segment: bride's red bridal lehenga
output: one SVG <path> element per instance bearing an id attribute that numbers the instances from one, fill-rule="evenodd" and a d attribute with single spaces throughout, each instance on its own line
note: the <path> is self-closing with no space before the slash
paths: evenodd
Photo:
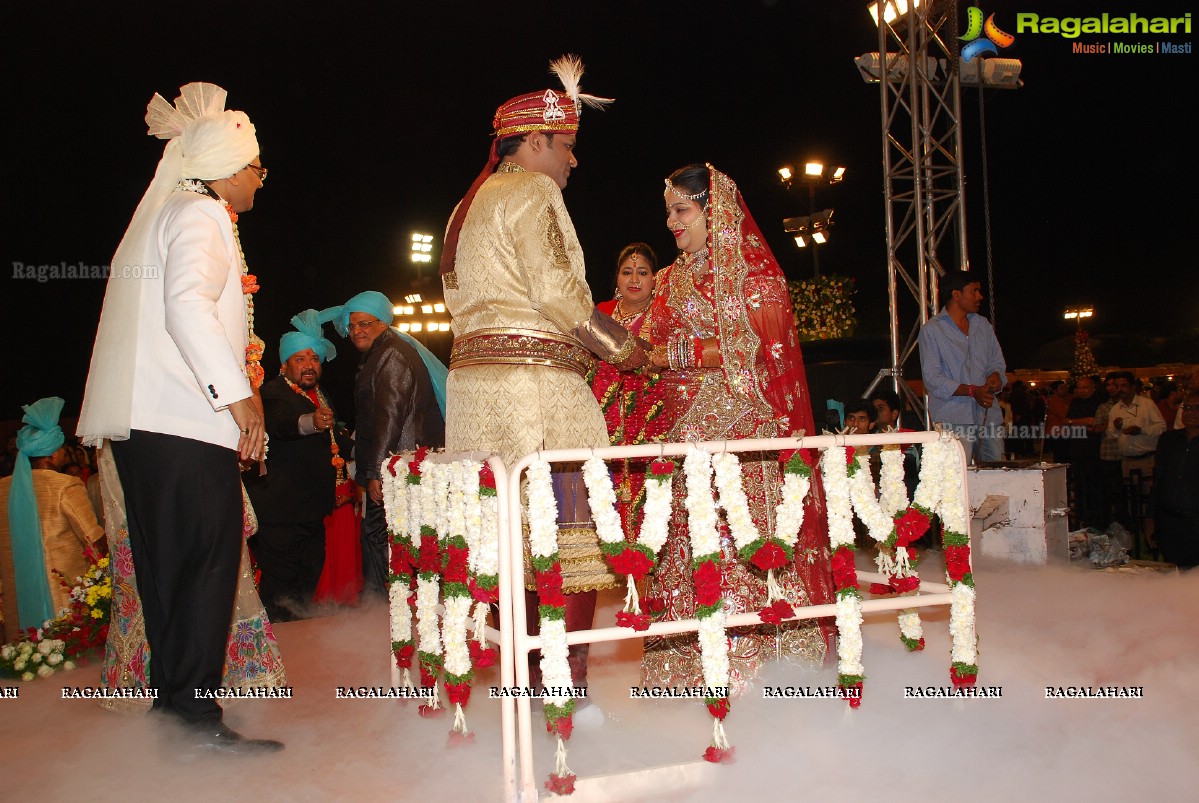
<path id="1" fill-rule="evenodd" d="M 668 442 L 780 437 L 804 431 L 815 433 L 804 368 L 784 275 L 730 178 L 711 168 L 707 209 L 708 247 L 696 253 L 685 253 L 658 274 L 649 333 L 654 346 L 677 341 L 680 335 L 719 339 L 720 367 L 663 371 L 654 393 L 638 402 L 639 411 L 662 410 L 645 427 L 648 439 Z M 731 629 L 730 684 L 737 691 L 756 674 L 765 660 L 776 657 L 818 664 L 831 648 L 832 624 L 808 620 L 786 625 Z M 695 617 L 695 599 L 682 470 L 676 473 L 670 533 L 649 584 L 650 604 L 662 608 L 656 621 L 689 619 Z M 792 605 L 830 603 L 834 600 L 823 493 L 815 476 L 793 565 L 775 575 Z M 653 686 L 703 686 L 703 672 L 695 633 L 646 640 L 642 683 Z M 744 487 L 754 521 L 761 533 L 774 532 L 774 511 L 780 500 L 781 472 L 776 453 L 741 453 Z M 738 559 L 726 526 L 721 522 L 721 569 L 726 609 L 729 614 L 760 610 L 767 600 L 766 575 Z"/>

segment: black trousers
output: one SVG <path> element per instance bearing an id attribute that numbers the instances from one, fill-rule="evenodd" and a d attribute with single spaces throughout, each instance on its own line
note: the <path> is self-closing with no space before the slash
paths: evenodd
<path id="1" fill-rule="evenodd" d="M 239 469 L 235 450 L 181 437 L 134 430 L 127 441 L 112 441 L 113 455 L 125 495 L 131 547 L 150 651 L 149 684 L 159 692 L 153 707 L 175 715 L 190 724 L 204 726 L 220 721 L 223 711 L 213 699 L 196 699 L 196 689 L 216 689 L 221 683 L 241 554 L 242 510 Z"/>
<path id="2" fill-rule="evenodd" d="M 303 615 L 303 607 L 311 604 L 321 575 L 325 560 L 326 538 L 324 520 L 294 523 L 268 523 L 259 519 L 259 531 L 249 539 L 249 546 L 261 572 L 259 592 L 271 621 L 288 621 Z"/>
<path id="3" fill-rule="evenodd" d="M 387 578 L 389 573 L 388 552 L 388 533 L 385 506 L 374 502 L 368 495 L 361 530 L 361 541 L 363 564 L 364 592 L 386 598 L 388 594 Z"/>

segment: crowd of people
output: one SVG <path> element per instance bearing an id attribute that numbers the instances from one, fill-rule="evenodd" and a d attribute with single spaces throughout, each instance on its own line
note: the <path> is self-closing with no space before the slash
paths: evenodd
<path id="1" fill-rule="evenodd" d="M 440 272 L 455 337 L 449 367 L 394 327 L 391 300 L 375 290 L 356 294 L 339 307 L 301 311 L 278 343 L 279 374 L 265 382 L 265 343 L 254 330 L 255 279 L 244 259 L 237 226 L 266 180 L 254 126 L 243 112 L 225 110 L 226 91 L 211 84 L 188 84 L 173 104 L 156 95 L 147 111 L 150 132 L 168 143 L 112 263 L 165 266 L 154 278 L 109 280 L 79 422 L 81 478 L 56 473 L 67 461 L 57 399 L 30 404 L 18 437 L 8 514 L 13 544 L 0 543 L 6 622 L 37 626 L 57 610 L 48 569 L 76 573 L 84 546 L 112 555 L 114 610 L 103 674 L 105 684 L 157 689 L 154 709 L 180 726 L 185 749 L 247 754 L 283 749 L 279 741 L 245 738 L 224 726 L 218 702 L 195 691 L 286 682 L 271 623 L 305 616 L 318 601 L 352 604 L 362 595 L 386 597 L 389 569 L 380 466 L 387 456 L 422 446 L 498 454 L 509 464 L 538 449 L 784 436 L 817 432 L 786 281 L 734 180 L 709 164 L 687 164 L 664 180 L 665 219 L 679 254 L 662 268 L 650 246 L 632 242 L 616 260 L 613 299 L 596 305 L 585 279 L 584 257 L 562 194 L 578 161 L 575 150 L 582 107 L 610 102 L 578 91 L 581 64 L 569 57 L 552 65 L 565 86 L 518 95 L 496 109 L 489 160 L 450 218 Z M 947 282 L 947 309 L 925 327 L 920 344 L 935 420 L 964 426 L 984 461 L 1003 451 L 978 433 L 993 417 L 1006 370 L 993 331 L 978 313 L 979 282 L 965 274 Z M 792 562 L 774 575 L 777 588 L 739 559 L 727 530 L 721 535 L 718 561 L 725 604 L 731 614 L 760 609 L 773 589 L 799 605 L 834 601 L 823 494 L 816 476 Z M 1096 437 L 1065 442 L 1070 451 L 1095 443 L 1099 470 L 1075 476 L 1100 488 L 1112 478 L 1098 447 L 1115 449 L 1123 475 L 1151 469 L 1162 414 L 1117 373 L 1106 406 L 1080 381 L 1076 397 L 1054 396 L 1054 412 Z M 597 542 L 579 465 L 558 465 L 553 473 L 567 630 L 591 628 L 598 591 L 616 584 Z M 694 619 L 697 605 L 683 479 L 675 476 L 670 532 L 646 594 L 661 621 Z M 808 622 L 731 631 L 730 683 L 741 687 L 771 655 L 819 663 L 833 644 L 828 623 Z M 645 685 L 690 686 L 704 682 L 700 648 L 694 635 L 647 639 L 642 672 Z M 323 326 L 330 323 L 360 354 L 354 392 L 356 429 L 348 431 L 320 384 L 323 365 L 338 355 Z M 773 532 L 781 469 L 773 454 L 745 454 L 742 477 L 751 515 L 760 532 Z M 900 398 L 886 389 L 844 411 L 850 431 L 906 428 Z M 634 533 L 644 500 L 645 464 L 627 461 L 612 467 L 622 523 Z M 574 645 L 569 656 L 574 686 L 586 686 L 587 645 Z M 1163 497 L 1183 522 L 1194 519 L 1184 493 Z M 94 472 L 102 510 L 79 512 Z M 1176 412 L 1185 426 L 1199 423 L 1193 395 Z M 908 491 L 914 490 L 919 454 L 907 454 Z M 67 546 L 81 556 L 68 566 L 58 556 Z M 575 721 L 603 718 L 584 704 Z M 1176 470 L 1194 473 L 1188 451 Z"/>

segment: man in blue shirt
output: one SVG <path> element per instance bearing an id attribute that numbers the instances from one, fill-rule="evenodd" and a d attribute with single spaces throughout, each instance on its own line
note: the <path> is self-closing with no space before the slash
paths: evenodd
<path id="1" fill-rule="evenodd" d="M 950 427 L 963 439 L 969 462 L 1002 460 L 1003 450 L 1003 419 L 994 396 L 1004 387 L 1006 369 L 1004 357 L 990 322 L 978 313 L 983 297 L 978 280 L 967 271 L 952 271 L 942 280 L 941 288 L 949 295 L 944 309 L 924 325 L 919 336 L 922 376 L 929 403 L 930 420 Z"/>

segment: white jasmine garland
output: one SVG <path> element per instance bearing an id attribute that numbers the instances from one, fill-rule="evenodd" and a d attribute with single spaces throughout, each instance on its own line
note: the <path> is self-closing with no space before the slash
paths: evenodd
<path id="1" fill-rule="evenodd" d="M 464 467 L 462 461 L 455 461 L 447 466 L 448 484 L 447 535 L 451 537 L 460 536 L 465 540 L 465 489 Z M 470 549 L 470 545 L 467 541 L 467 548 Z"/>
<path id="2" fill-rule="evenodd" d="M 712 457 L 716 486 L 719 492 L 719 504 L 725 510 L 726 518 L 735 547 L 738 551 L 758 540 L 761 536 L 750 514 L 748 503 L 743 487 L 740 461 L 735 453 L 723 452 Z"/>
<path id="3" fill-rule="evenodd" d="M 846 595 L 837 599 L 835 605 L 835 621 L 838 632 L 838 671 L 840 675 L 859 676 L 865 675 L 862 663 L 862 647 L 861 624 L 863 620 L 861 609 L 860 598 L 854 595 Z"/>
<path id="4" fill-rule="evenodd" d="M 722 687 L 728 685 L 729 671 L 728 642 L 725 631 L 726 612 L 723 607 L 711 615 L 699 620 L 698 638 L 701 649 L 701 660 L 703 672 L 704 685 L 708 687 Z"/>
<path id="5" fill-rule="evenodd" d="M 380 474 L 383 500 L 385 512 L 385 519 L 388 529 L 397 533 L 402 533 L 402 529 L 396 528 L 396 510 L 395 487 L 397 483 L 397 477 L 393 476 L 388 467 L 391 458 L 387 458 L 381 463 Z"/>
<path id="6" fill-rule="evenodd" d="M 804 501 L 810 489 L 810 478 L 794 473 L 784 473 L 781 491 L 781 500 L 776 509 L 776 538 L 788 544 L 796 544 L 804 518 Z"/>
<path id="7" fill-rule="evenodd" d="M 431 461 L 427 463 L 433 481 L 432 485 L 435 508 L 433 525 L 438 535 L 439 541 L 443 541 L 451 535 L 449 523 L 451 465 L 446 463 L 432 463 Z"/>
<path id="8" fill-rule="evenodd" d="M 438 581 L 418 578 L 417 585 L 417 629 L 419 637 L 419 643 L 418 650 L 423 653 L 439 656 L 443 655 L 436 608 L 440 591 Z"/>
<path id="9" fill-rule="evenodd" d="M 445 644 L 445 652 L 444 667 L 446 674 L 461 677 L 471 671 L 471 661 L 467 645 L 466 622 L 469 617 L 472 600 L 469 596 L 448 597 L 444 602 L 443 637 Z"/>
<path id="10" fill-rule="evenodd" d="M 477 461 L 465 460 L 461 462 L 462 506 L 462 520 L 463 534 L 469 551 L 468 568 L 471 573 L 478 574 L 479 551 L 482 547 L 482 521 L 479 491 L 480 487 L 479 474 L 483 464 Z"/>
<path id="11" fill-rule="evenodd" d="M 941 484 L 943 471 L 941 465 L 944 452 L 940 441 L 932 441 L 924 444 L 918 483 L 913 499 L 913 504 L 927 511 L 934 511 L 939 503 L 942 496 Z"/>
<path id="12" fill-rule="evenodd" d="M 568 657 L 565 623 L 563 619 L 543 619 L 541 622 L 542 652 L 540 664 L 542 672 L 542 684 L 548 688 L 564 689 L 572 686 Z M 572 698 L 564 696 L 552 696 L 544 699 L 548 704 L 563 706 Z"/>
<path id="13" fill-rule="evenodd" d="M 719 538 L 716 527 L 716 515 L 711 486 L 712 470 L 711 457 L 709 453 L 695 446 L 690 446 L 685 459 L 684 470 L 686 485 L 686 506 L 688 513 L 688 526 L 693 558 L 697 559 L 704 556 L 715 554 L 720 552 Z"/>
<path id="14" fill-rule="evenodd" d="M 412 639 L 412 618 L 410 605 L 408 604 L 409 590 L 404 582 L 397 581 L 390 584 L 388 592 L 389 596 L 390 632 L 392 642 L 406 642 Z"/>
<path id="15" fill-rule="evenodd" d="M 977 637 L 975 629 L 975 589 L 965 583 L 955 583 L 951 590 L 950 625 L 952 639 L 951 662 L 972 665 L 977 664 Z"/>
<path id="16" fill-rule="evenodd" d="M 476 574 L 482 576 L 498 576 L 499 552 L 499 529 L 498 498 L 494 496 L 485 496 L 479 495 L 480 536 L 480 548 L 471 552 L 477 568 Z"/>
<path id="17" fill-rule="evenodd" d="M 880 544 L 886 543 L 894 526 L 893 518 L 884 512 L 876 496 L 873 482 L 869 468 L 861 465 L 853 476 L 848 478 L 852 507 L 858 518 L 866 525 L 869 535 Z"/>
<path id="18" fill-rule="evenodd" d="M 539 456 L 527 469 L 529 535 L 531 552 L 534 557 L 545 558 L 553 556 L 557 551 L 557 507 L 553 492 L 549 463 Z"/>
<path id="19" fill-rule="evenodd" d="M 914 609 L 909 609 L 899 613 L 898 620 L 899 628 L 901 633 L 904 637 L 913 641 L 918 642 L 923 636 L 922 624 L 918 612 Z"/>
<path id="20" fill-rule="evenodd" d="M 616 499 L 610 474 L 604 461 L 593 454 L 583 465 L 582 472 L 587 491 L 591 514 L 596 526 L 597 535 L 601 542 L 611 544 L 625 541 L 621 526 L 619 516 L 615 508 Z"/>
<path id="21" fill-rule="evenodd" d="M 846 452 L 843 446 L 833 446 L 825 449 L 821 462 L 821 467 L 825 491 L 830 544 L 834 552 L 838 547 L 853 545 L 855 536 L 853 531 L 849 480 L 846 467 Z"/>
<path id="22" fill-rule="evenodd" d="M 906 486 L 904 482 L 904 453 L 898 449 L 890 449 L 884 448 L 881 453 L 881 463 L 879 489 L 879 504 L 883 511 L 894 517 L 902 514 L 909 506 Z"/>
<path id="23" fill-rule="evenodd" d="M 651 473 L 647 473 L 644 487 L 646 495 L 640 531 L 638 535 L 638 542 L 656 555 L 660 552 L 668 535 L 668 523 L 670 518 L 672 502 L 672 477 L 666 477 L 660 480 L 655 478 Z"/>
<path id="24" fill-rule="evenodd" d="M 969 533 L 969 527 L 962 495 L 960 456 L 953 443 L 945 444 L 940 464 L 942 496 L 938 508 L 938 512 L 947 531 L 965 534 Z"/>

